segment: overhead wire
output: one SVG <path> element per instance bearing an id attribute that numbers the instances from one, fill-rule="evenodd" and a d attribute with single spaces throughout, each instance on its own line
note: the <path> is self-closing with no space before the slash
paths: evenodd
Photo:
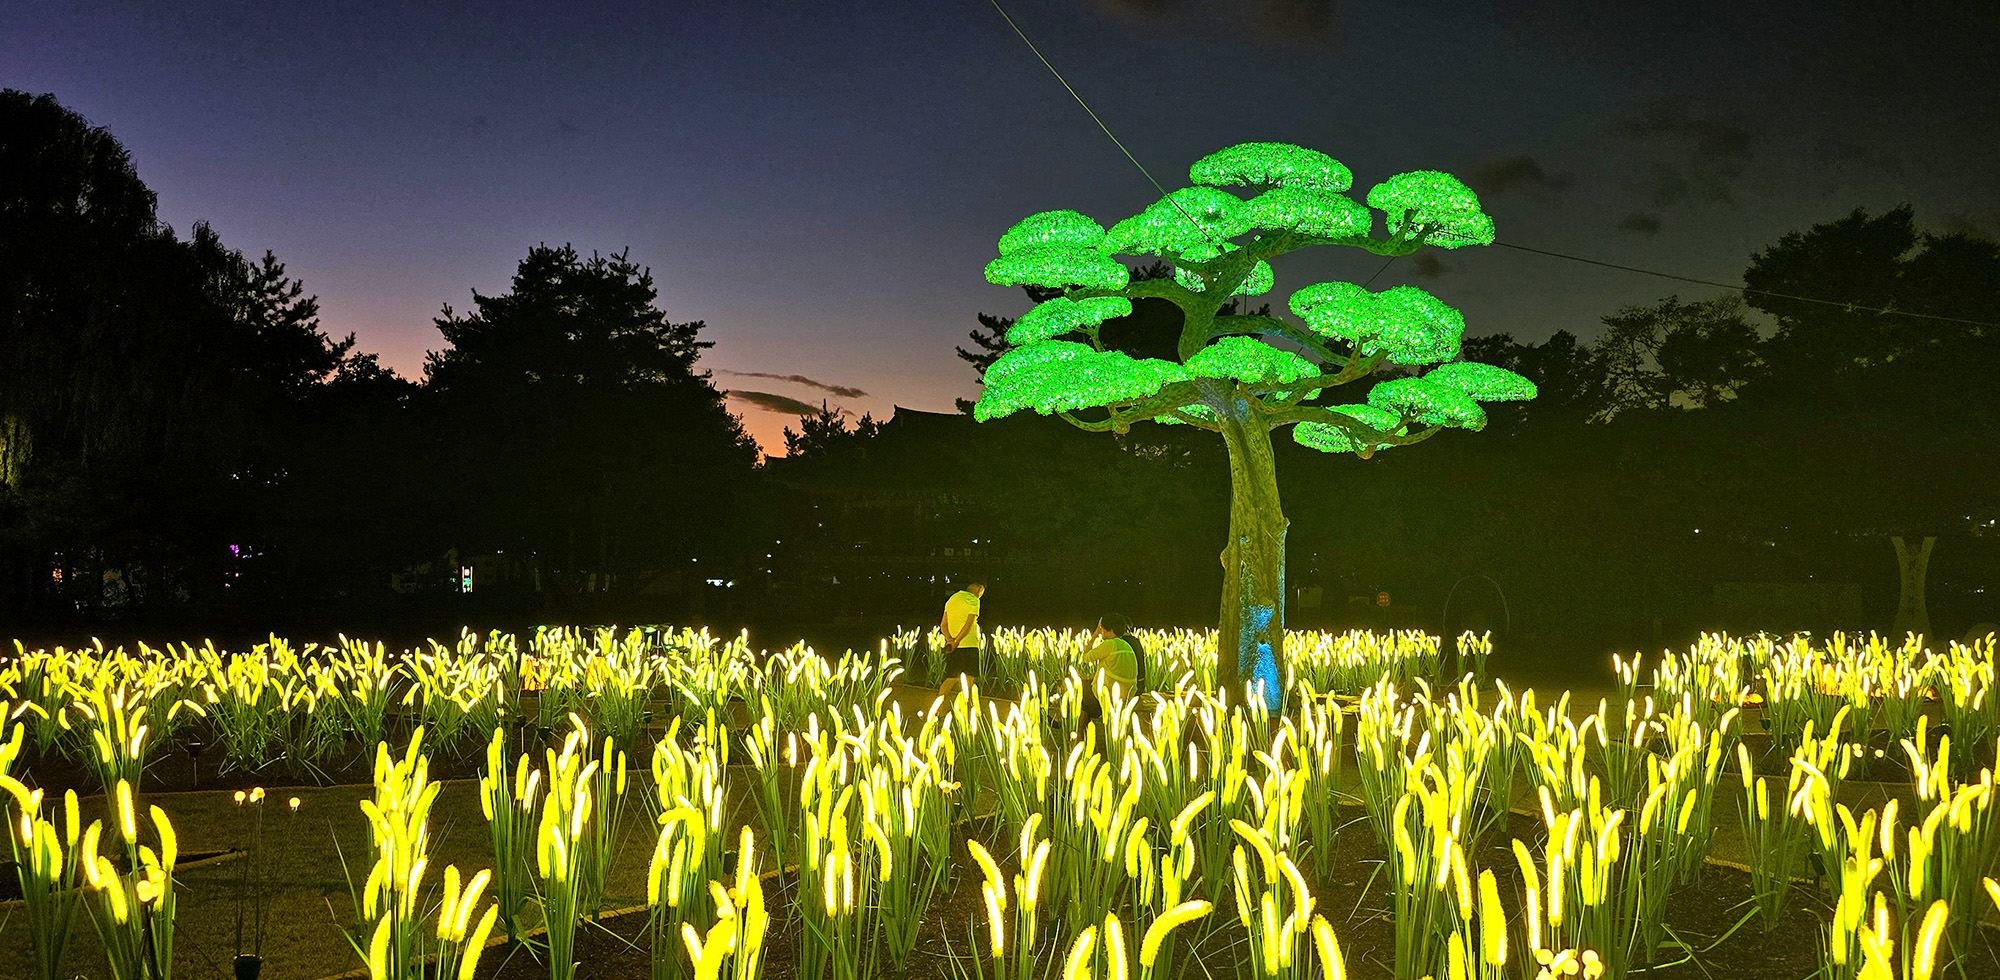
<path id="1" fill-rule="evenodd" d="M 1584 263 L 1622 271 L 1781 299 L 1839 307 L 1850 313 L 1856 312 L 1911 317 L 1995 328 L 2000 328 L 2000 323 L 1896 309 L 1865 306 L 1852 303 L 1767 290 L 1647 269 L 1542 249 L 1510 242 L 1496 240 L 1494 244 L 1513 249 L 1553 258 Z"/>
<path id="2" fill-rule="evenodd" d="M 1775 298 L 1843 308 L 1846 312 L 1908 317 L 2000 329 L 2000 323 L 1896 309 L 1864 306 L 1849 302 L 1797 295 L 1663 272 L 1553 251 L 1496 239 L 1493 244 L 1542 256 L 1583 263 L 1628 272 Z M 1169 194 L 1025 33 L 997 0 L 988 0 L 1014 32 L 1128 160 L 1164 198 Z M 1205 228 L 1175 202 L 1171 202 L 1205 237 L 1209 237 Z M 1394 262 L 1395 256 L 1391 256 L 1362 287 L 1371 284 Z"/>
<path id="3" fill-rule="evenodd" d="M 1060 72 L 1041 52 L 997 0 L 988 0 L 994 8 L 1029 49 L 1033 53 L 1124 155 L 1164 197 L 1168 192 L 1163 187 L 1123 144 Z"/>

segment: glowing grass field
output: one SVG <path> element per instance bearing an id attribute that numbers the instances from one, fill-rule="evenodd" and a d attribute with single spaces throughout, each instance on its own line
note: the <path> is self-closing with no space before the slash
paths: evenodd
<path id="1" fill-rule="evenodd" d="M 692 630 L 642 629 L 466 637 L 399 656 L 374 646 L 19 652 L 0 672 L 9 721 L 0 763 L 13 859 L 0 974 L 41 979 L 229 976 L 510 977 L 1040 977 L 1500 978 L 1992 976 L 1996 856 L 1994 647 L 1709 637 L 1688 651 L 1617 668 L 1590 701 L 1491 682 L 1484 638 L 1294 633 L 1287 639 L 1283 707 L 1202 693 L 1215 668 L 1213 633 L 1148 632 L 1147 694 L 1105 690 L 1103 726 L 1075 735 L 1086 680 L 1071 666 L 1087 642 L 1079 632 L 1001 630 L 992 640 L 986 675 L 1012 702 L 963 691 L 946 704 L 924 690 L 934 655 L 913 632 L 835 659 L 801 647 L 764 656 Z"/>

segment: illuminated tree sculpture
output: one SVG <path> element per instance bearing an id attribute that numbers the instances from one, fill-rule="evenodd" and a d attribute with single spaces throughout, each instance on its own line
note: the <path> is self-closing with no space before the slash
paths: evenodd
<path id="1" fill-rule="evenodd" d="M 1123 433 L 1139 421 L 1189 425 L 1221 434 L 1229 453 L 1231 485 L 1230 537 L 1221 557 L 1225 571 L 1217 684 L 1236 691 L 1249 674 L 1274 705 L 1281 687 L 1286 520 L 1280 507 L 1270 432 L 1289 426 L 1293 440 L 1317 450 L 1370 456 L 1381 449 L 1421 442 L 1446 426 L 1477 430 L 1486 423 L 1479 401 L 1532 399 L 1536 388 L 1524 378 L 1500 367 L 1458 360 L 1464 324 L 1460 314 L 1423 290 L 1405 285 L 1377 292 L 1344 281 L 1312 284 L 1291 294 L 1287 306 L 1296 319 L 1222 313 L 1233 296 L 1266 294 L 1275 285 L 1270 259 L 1314 245 L 1347 245 L 1385 256 L 1493 242 L 1493 225 L 1470 190 L 1449 174 L 1425 171 L 1396 175 L 1368 191 L 1366 208 L 1344 194 L 1353 182 L 1348 168 L 1319 152 L 1285 144 L 1249 143 L 1222 149 L 1191 166 L 1189 187 L 1175 191 L 1108 230 L 1079 212 L 1062 210 L 1032 214 L 1004 234 L 985 273 L 989 283 L 1063 289 L 1019 318 L 1005 336 L 1010 348 L 987 370 L 974 415 L 983 422 L 1025 409 L 1058 416 L 1085 430 Z M 1176 361 L 1131 356 L 1099 342 L 1099 325 L 1129 313 L 1138 298 L 1170 300 L 1183 314 Z M 1372 386 L 1363 402 L 1319 405 L 1326 390 L 1365 379 L 1386 363 L 1407 369 Z M 1133 281 L 1119 255 L 1163 257 L 1176 271 L 1172 278 Z M 1386 214 L 1386 237 L 1375 237 L 1372 208 Z"/>

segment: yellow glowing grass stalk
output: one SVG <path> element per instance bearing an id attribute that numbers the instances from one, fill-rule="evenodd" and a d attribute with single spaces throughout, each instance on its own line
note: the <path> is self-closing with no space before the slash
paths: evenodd
<path id="1" fill-rule="evenodd" d="M 587 856 L 582 833 L 592 811 L 590 781 L 577 750 L 582 740 L 572 731 L 561 753 L 548 751 L 549 791 L 544 800 L 537 836 L 537 873 L 541 880 L 541 902 L 547 938 L 548 958 L 552 980 L 570 980 L 575 974 L 574 941 L 578 920 L 585 911 L 582 904 Z"/>
<path id="2" fill-rule="evenodd" d="M 697 980 L 717 980 L 726 968 L 734 980 L 750 980 L 760 975 L 762 947 L 769 921 L 765 908 L 761 879 L 753 870 L 756 865 L 754 836 L 747 826 L 740 836 L 739 864 L 734 887 L 726 888 L 719 882 L 710 881 L 708 889 L 716 909 L 717 920 L 705 936 L 691 923 L 681 924 L 681 938 Z"/>
<path id="3" fill-rule="evenodd" d="M 1096 926 L 1088 926 L 1075 938 L 1065 959 L 1062 975 L 1063 980 L 1089 980 L 1091 973 L 1091 955 L 1095 945 Z"/>
<path id="4" fill-rule="evenodd" d="M 482 813 L 487 821 L 494 860 L 493 874 L 499 920 L 510 940 L 522 934 L 521 912 L 531 888 L 531 854 L 535 840 L 535 800 L 540 788 L 541 772 L 531 767 L 531 759 L 526 754 L 512 760 L 505 749 L 505 729 L 496 727 L 488 744 L 479 787 Z"/>
<path id="5" fill-rule="evenodd" d="M 1212 910 L 1211 902 L 1195 899 L 1174 906 L 1157 918 L 1144 933 L 1139 956 L 1142 980 L 1150 980 L 1156 971 L 1169 976 L 1173 975 L 1171 967 L 1173 956 L 1171 936 L 1178 927 L 1206 917 Z"/>
<path id="6" fill-rule="evenodd" d="M 10 849 L 14 858 L 31 947 L 31 976 L 36 980 L 67 980 L 61 961 L 81 893 L 77 888 L 77 876 L 80 865 L 78 799 L 73 789 L 65 793 L 60 834 L 55 824 L 41 815 L 41 791 L 31 791 L 4 771 L 14 754 L 0 747 L 0 785 L 13 799 L 13 819 L 5 820 Z M 17 752 L 23 731 L 17 723 L 10 743 Z M 94 856 L 96 839 L 91 837 L 89 850 Z M 172 863 L 172 849 L 167 850 L 167 862 Z"/>
<path id="7" fill-rule="evenodd" d="M 1805 820 L 1781 800 L 1776 808 L 1771 807 L 1771 790 L 1763 777 L 1754 776 L 1747 747 L 1738 743 L 1737 760 L 1745 795 L 1739 807 L 1739 823 L 1750 860 L 1753 898 L 1766 932 L 1775 927 L 1783 914 L 1784 904 L 1805 853 L 1810 829 Z"/>
<path id="8" fill-rule="evenodd" d="M 82 834 L 80 844 L 71 844 L 78 864 L 85 870 L 89 888 L 99 901 L 93 920 L 102 941 L 113 980 L 168 980 L 171 973 L 176 897 L 173 879 L 178 852 L 177 836 L 164 812 L 153 806 L 149 811 L 159 849 L 140 843 L 129 783 L 119 782 L 120 828 L 125 853 L 131 856 L 130 870 L 121 875 L 109 859 L 96 853 L 102 837 L 102 824 L 94 821 Z M 45 838 L 52 844 L 55 829 L 43 822 L 37 829 L 47 827 Z M 66 836 L 77 821 L 66 817 Z M 45 850 L 43 860 L 52 852 Z"/>
<path id="9" fill-rule="evenodd" d="M 425 729 L 417 728 L 401 758 L 390 755 L 387 744 L 378 742 L 373 797 L 359 803 L 369 824 L 371 852 L 376 859 L 355 898 L 367 943 L 349 936 L 350 943 L 366 964 L 372 980 L 469 980 L 500 915 L 499 904 L 490 904 L 475 922 L 473 915 L 495 875 L 484 869 L 465 879 L 456 866 L 447 866 L 442 873 L 442 892 L 434 903 L 428 882 L 428 815 L 441 786 L 428 779 L 428 763 L 422 751 Z"/>
<path id="10" fill-rule="evenodd" d="M 470 980 L 498 918 L 498 905 L 489 905 L 475 926 L 471 917 L 490 880 L 490 871 L 480 870 L 460 889 L 458 868 L 448 865 L 445 870 L 443 895 L 436 914 L 434 967 L 430 974 L 438 979 Z"/>

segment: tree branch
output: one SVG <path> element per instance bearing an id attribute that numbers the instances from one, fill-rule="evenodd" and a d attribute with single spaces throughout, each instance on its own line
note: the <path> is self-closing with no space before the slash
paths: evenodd
<path id="1" fill-rule="evenodd" d="M 1058 412 L 1058 417 L 1078 428 L 1090 432 L 1102 432 L 1113 431 L 1115 415 L 1100 422 L 1092 422 L 1080 419 L 1069 412 Z"/>
<path id="2" fill-rule="evenodd" d="M 1055 413 L 1061 418 L 1077 428 L 1091 432 L 1126 432 L 1133 422 L 1149 420 L 1164 414 L 1170 414 L 1201 399 L 1192 382 L 1176 382 L 1147 397 L 1127 402 L 1106 405 L 1109 414 L 1106 419 L 1098 421 L 1083 420 L 1068 411 Z"/>
<path id="3" fill-rule="evenodd" d="M 1152 396 L 1121 406 L 1111 406 L 1112 421 L 1118 428 L 1128 428 L 1131 422 L 1147 420 L 1186 406 L 1199 400 L 1199 394 L 1192 382 L 1176 382 L 1165 387 Z"/>
<path id="4" fill-rule="evenodd" d="M 1289 233 L 1279 237 L 1261 257 L 1266 259 L 1302 249 L 1324 245 L 1342 245 L 1360 248 L 1380 256 L 1393 257 L 1411 254 L 1423 245 L 1437 226 L 1428 224 L 1415 229 L 1415 234 L 1409 234 L 1410 228 L 1406 223 L 1404 231 L 1383 240 L 1369 235 L 1338 237 L 1316 237 Z"/>
<path id="5" fill-rule="evenodd" d="M 1171 277 L 1133 281 L 1123 288 L 1114 290 L 1083 288 L 1072 289 L 1064 295 L 1071 300 L 1116 296 L 1130 299 L 1151 298 L 1166 299 L 1185 309 L 1197 298 L 1198 294 L 1188 290 Z"/>
<path id="6" fill-rule="evenodd" d="M 1220 432 L 1219 425 L 1189 414 L 1181 408 L 1175 408 L 1166 413 L 1184 423 L 1203 430 L 1213 432 Z"/>
<path id="7" fill-rule="evenodd" d="M 1378 352 L 1364 359 L 1348 361 L 1345 367 L 1336 374 L 1305 378 L 1289 384 L 1258 385 L 1249 387 L 1249 393 L 1255 395 L 1285 394 L 1304 395 L 1348 383 L 1366 376 L 1379 366 L 1386 357 L 1386 352 Z"/>
<path id="8" fill-rule="evenodd" d="M 1428 439 L 1441 430 L 1441 426 L 1430 426 L 1415 432 L 1399 434 L 1378 430 L 1348 415 L 1323 406 L 1291 406 L 1274 412 L 1268 417 L 1272 426 L 1305 422 L 1328 424 L 1339 428 L 1359 445 L 1385 444 L 1393 446 L 1411 445 Z"/>
<path id="9" fill-rule="evenodd" d="M 1346 366 L 1350 360 L 1348 356 L 1335 353 L 1310 331 L 1270 316 L 1251 314 L 1216 316 L 1210 339 L 1221 336 L 1251 334 L 1268 334 L 1281 336 L 1300 344 L 1325 362 Z"/>

